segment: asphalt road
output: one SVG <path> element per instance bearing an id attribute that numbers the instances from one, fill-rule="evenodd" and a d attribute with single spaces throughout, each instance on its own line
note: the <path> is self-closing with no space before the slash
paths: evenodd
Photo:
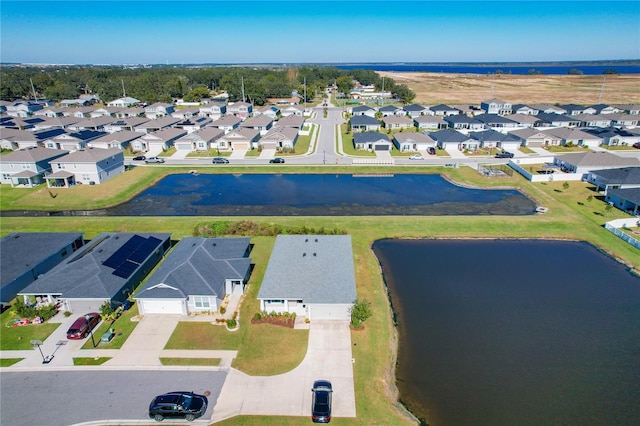
<path id="1" fill-rule="evenodd" d="M 215 404 L 227 375 L 226 371 L 188 371 L 184 370 L 176 371 L 159 370 L 141 371 L 106 371 L 86 370 L 80 371 L 76 370 L 72 371 L 3 372 L 0 381 L 0 424 L 15 426 L 57 425 L 64 426 L 80 423 L 111 419 L 154 421 L 148 417 L 148 406 L 154 396 L 170 391 L 191 391 L 202 394 L 208 391 L 209 406 L 207 412 L 203 418 L 210 419 Z"/>

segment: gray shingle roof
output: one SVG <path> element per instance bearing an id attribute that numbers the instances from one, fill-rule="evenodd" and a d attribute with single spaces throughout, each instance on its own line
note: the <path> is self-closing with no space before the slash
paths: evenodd
<path id="1" fill-rule="evenodd" d="M 590 152 L 574 153 L 569 153 L 558 157 L 562 162 L 576 166 L 588 167 L 589 166 L 615 167 L 636 166 L 640 166 L 640 160 L 633 158 L 622 157 L 606 152 L 596 152 L 588 151 Z"/>
<path id="2" fill-rule="evenodd" d="M 360 133 L 354 133 L 353 138 L 355 144 L 362 144 L 378 142 L 382 141 L 391 143 L 387 135 L 379 132 L 364 132 Z"/>
<path id="3" fill-rule="evenodd" d="M 69 151 L 55 149 L 51 149 L 40 147 L 36 147 L 14 151 L 0 157 L 0 162 L 7 163 L 13 162 L 18 163 L 36 163 L 45 160 L 57 158 L 67 153 Z"/>
<path id="4" fill-rule="evenodd" d="M 377 125 L 380 125 L 380 123 L 376 118 L 365 115 L 357 115 L 350 118 L 350 122 L 352 126 Z"/>
<path id="5" fill-rule="evenodd" d="M 245 281 L 249 277 L 251 260 L 248 256 L 251 249 L 250 238 L 207 238 L 189 237 L 181 240 L 171 252 L 152 276 L 147 281 L 137 295 L 135 299 L 180 298 L 184 298 L 195 295 L 212 296 L 223 299 L 225 295 L 225 280 L 230 279 Z"/>
<path id="6" fill-rule="evenodd" d="M 640 188 L 620 188 L 616 189 L 609 189 L 608 192 L 609 195 L 616 195 L 623 199 L 627 200 L 635 204 L 640 205 Z"/>
<path id="7" fill-rule="evenodd" d="M 434 132 L 430 132 L 429 135 L 431 138 L 440 142 L 457 142 L 459 143 L 467 141 L 471 138 L 453 129 L 444 129 Z"/>
<path id="8" fill-rule="evenodd" d="M 608 185 L 640 185 L 640 167 L 622 167 L 624 168 L 607 169 L 590 172 L 594 175 L 596 175 L 606 180 Z"/>
<path id="9" fill-rule="evenodd" d="M 123 151 L 117 148 L 109 148 L 105 149 L 97 148 L 89 148 L 83 150 L 75 151 L 57 159 L 56 160 L 57 163 L 96 163 L 112 156 L 116 156 L 118 155 L 123 156 Z"/>
<path id="10" fill-rule="evenodd" d="M 347 235 L 279 235 L 276 240 L 257 299 L 296 299 L 301 300 L 305 303 L 331 303 L 348 304 L 353 302 L 356 298 L 354 263 L 352 250 L 351 237 Z"/>

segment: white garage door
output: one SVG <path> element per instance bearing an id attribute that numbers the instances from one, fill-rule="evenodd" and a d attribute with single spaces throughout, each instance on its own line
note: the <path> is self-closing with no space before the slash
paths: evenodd
<path id="1" fill-rule="evenodd" d="M 310 312 L 309 314 L 310 320 L 350 320 L 350 304 L 312 304 L 308 306 Z"/>
<path id="2" fill-rule="evenodd" d="M 180 299 L 166 299 L 162 300 L 139 300 L 141 307 L 141 312 L 144 314 L 186 314 L 186 311 L 183 310 L 184 301 Z"/>

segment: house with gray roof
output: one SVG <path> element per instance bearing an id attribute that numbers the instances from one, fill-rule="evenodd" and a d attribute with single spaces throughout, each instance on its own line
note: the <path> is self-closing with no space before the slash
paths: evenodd
<path id="1" fill-rule="evenodd" d="M 289 312 L 312 320 L 350 320 L 350 310 L 356 298 L 355 272 L 351 238 L 349 235 L 278 235 L 271 254 L 258 295 L 261 310 L 268 312 Z"/>
<path id="2" fill-rule="evenodd" d="M 167 103 L 157 102 L 144 107 L 144 113 L 147 118 L 151 119 L 155 119 L 170 115 L 175 111 L 174 105 Z"/>
<path id="3" fill-rule="evenodd" d="M 137 99 L 130 97 L 125 96 L 125 97 L 120 98 L 110 101 L 107 105 L 108 107 L 127 108 L 136 105 L 138 105 L 141 101 Z"/>
<path id="4" fill-rule="evenodd" d="M 304 107 L 303 107 L 299 105 L 291 105 L 289 106 L 281 109 L 281 113 L 282 117 L 286 117 L 290 115 L 293 115 L 304 116 L 304 111 L 305 111 Z"/>
<path id="5" fill-rule="evenodd" d="M 465 115 L 452 115 L 450 116 L 445 116 L 443 119 L 449 126 L 451 129 L 460 130 L 473 131 L 484 130 L 486 124 L 474 117 L 469 117 Z"/>
<path id="6" fill-rule="evenodd" d="M 67 126 L 68 130 L 78 131 L 85 130 L 104 131 L 104 127 L 112 122 L 116 121 L 116 118 L 109 116 L 100 116 L 98 117 L 85 119 Z"/>
<path id="7" fill-rule="evenodd" d="M 628 188 L 624 189 L 620 188 L 618 189 L 613 189 L 609 190 L 605 198 L 606 202 L 634 216 L 639 217 L 640 215 L 640 188 Z"/>
<path id="8" fill-rule="evenodd" d="M 45 182 L 45 176 L 52 172 L 52 168 L 50 162 L 66 155 L 69 152 L 62 150 L 50 149 L 42 147 L 35 147 L 27 149 L 15 151 L 5 155 L 0 156 L 0 184 L 9 184 L 13 187 L 18 187 L 31 188 Z"/>
<path id="9" fill-rule="evenodd" d="M 461 111 L 451 106 L 443 104 L 439 104 L 437 105 L 431 106 L 427 109 L 430 111 L 428 114 L 439 116 L 445 116 L 456 115 L 461 114 Z"/>
<path id="10" fill-rule="evenodd" d="M 609 127 L 612 123 L 612 117 L 609 117 L 614 114 L 598 114 L 582 113 L 577 114 L 573 114 L 572 117 L 580 120 L 580 127 Z"/>
<path id="11" fill-rule="evenodd" d="M 135 140 L 144 135 L 138 132 L 130 131 L 125 130 L 113 133 L 109 133 L 91 141 L 88 145 L 93 148 L 100 148 L 104 149 L 111 148 L 116 148 L 122 150 L 126 149 Z"/>
<path id="12" fill-rule="evenodd" d="M 380 108 L 379 107 L 378 113 L 379 111 L 383 118 L 384 117 L 392 115 L 401 116 L 405 116 L 406 114 L 404 110 L 394 105 L 387 105 Z"/>
<path id="13" fill-rule="evenodd" d="M 95 148 L 87 148 L 87 149 L 71 152 L 50 162 L 52 169 L 52 173 L 45 176 L 48 187 L 64 188 L 79 184 L 100 184 L 124 172 L 124 158 L 123 151 L 117 148 L 109 148 L 105 149 Z"/>
<path id="14" fill-rule="evenodd" d="M 269 131 L 268 130 L 273 126 L 273 119 L 266 115 L 258 115 L 260 116 L 255 116 L 247 118 L 239 124 L 239 127 L 251 128 L 259 131 L 262 136 Z"/>
<path id="15" fill-rule="evenodd" d="M 573 116 L 569 116 L 562 114 L 539 112 L 536 117 L 542 122 L 541 125 L 552 127 L 577 127 L 580 125 L 581 121 Z"/>
<path id="16" fill-rule="evenodd" d="M 605 116 L 611 118 L 612 125 L 620 127 L 637 127 L 640 123 L 640 114 L 616 113 L 606 114 Z"/>
<path id="17" fill-rule="evenodd" d="M 375 118 L 365 115 L 357 115 L 359 116 L 354 116 L 349 119 L 349 123 L 350 127 L 353 132 L 360 131 L 372 131 L 379 130 L 381 126 L 379 121 Z"/>
<path id="18" fill-rule="evenodd" d="M 187 118 L 181 120 L 173 126 L 175 127 L 185 129 L 187 133 L 191 133 L 204 128 L 212 123 L 213 121 L 211 118 L 199 116 Z"/>
<path id="19" fill-rule="evenodd" d="M 0 302 L 5 305 L 11 302 L 21 290 L 47 272 L 60 262 L 84 245 L 83 233 L 21 232 L 7 235 L 0 239 L 0 262 L 2 266 L 0 270 Z"/>
<path id="20" fill-rule="evenodd" d="M 122 131 L 135 131 L 135 128 L 140 125 L 149 121 L 149 119 L 144 117 L 129 117 L 125 118 L 120 118 L 104 126 L 104 131 L 111 133 Z"/>
<path id="21" fill-rule="evenodd" d="M 383 117 L 382 120 L 385 128 L 390 130 L 407 129 L 414 128 L 414 119 L 409 118 L 405 116 L 400 116 L 390 115 L 392 116 Z"/>
<path id="22" fill-rule="evenodd" d="M 602 145 L 612 146 L 616 146 L 620 145 L 625 146 L 631 146 L 635 143 L 640 142 L 640 134 L 629 131 L 629 130 L 616 127 L 608 127 L 604 128 L 590 128 L 582 129 L 585 133 L 589 133 L 602 140 Z"/>
<path id="23" fill-rule="evenodd" d="M 270 117 L 274 120 L 278 119 L 280 115 L 280 109 L 274 105 L 266 105 L 258 109 L 253 112 L 254 116 L 262 115 L 266 115 Z"/>
<path id="24" fill-rule="evenodd" d="M 252 113 L 252 108 L 253 110 L 252 104 L 246 102 L 238 101 L 240 102 L 231 103 L 227 105 L 227 114 L 234 115 L 243 119 L 249 117 Z"/>
<path id="25" fill-rule="evenodd" d="M 476 140 L 453 129 L 444 129 L 427 134 L 436 141 L 438 147 L 445 150 L 477 150 L 481 144 Z"/>
<path id="26" fill-rule="evenodd" d="M 510 131 L 509 134 L 514 135 L 522 141 L 522 146 L 539 148 L 549 146 L 556 146 L 560 145 L 561 141 L 560 137 L 554 136 L 536 128 L 526 128 Z"/>
<path id="27" fill-rule="evenodd" d="M 475 119 L 480 121 L 484 123 L 488 128 L 493 129 L 499 131 L 506 131 L 518 128 L 519 124 L 512 120 L 501 115 L 485 113 L 474 116 Z"/>
<path id="28" fill-rule="evenodd" d="M 70 133 L 65 132 L 48 139 L 44 143 L 45 147 L 53 149 L 61 149 L 69 151 L 81 150 L 86 148 L 90 142 L 100 137 L 107 135 L 107 133 L 102 131 L 88 130 L 83 130 Z"/>
<path id="29" fill-rule="evenodd" d="M 174 117 L 168 116 L 167 116 L 153 120 L 150 120 L 144 123 L 140 124 L 135 127 L 135 132 L 148 133 L 152 133 L 167 128 L 172 127 L 181 121 L 180 119 Z"/>
<path id="30" fill-rule="evenodd" d="M 252 247 L 249 238 L 210 238 L 188 237 L 182 239 L 144 284 L 135 297 L 141 314 L 178 314 L 185 315 L 192 313 L 218 311 L 226 296 L 243 294 L 252 270 L 250 254 Z"/>
<path id="31" fill-rule="evenodd" d="M 61 310 L 81 314 L 89 312 L 98 312 L 101 305 L 108 300 L 114 308 L 126 300 L 140 283 L 160 261 L 171 245 L 169 233 L 125 233 L 109 232 L 100 234 L 35 281 L 19 291 L 17 295 L 40 297 L 61 306 Z"/>
<path id="32" fill-rule="evenodd" d="M 238 127 L 242 121 L 242 119 L 233 115 L 226 115 L 215 120 L 209 125 L 212 127 L 216 127 L 223 130 L 226 133 Z"/>
<path id="33" fill-rule="evenodd" d="M 273 124 L 273 127 L 293 127 L 298 129 L 302 128 L 305 122 L 305 117 L 293 114 L 288 116 L 281 118 Z"/>
<path id="34" fill-rule="evenodd" d="M 377 111 L 373 108 L 370 107 L 366 105 L 359 105 L 352 108 L 351 112 L 353 116 L 362 115 L 366 115 L 375 118 L 376 113 Z"/>
<path id="35" fill-rule="evenodd" d="M 426 115 L 413 118 L 414 125 L 420 130 L 437 130 L 447 128 L 448 124 L 443 120 L 442 116 L 429 115 Z"/>
<path id="36" fill-rule="evenodd" d="M 495 98 L 485 101 L 481 101 L 480 108 L 484 110 L 488 114 L 492 114 L 503 115 L 512 113 L 512 107 L 511 103 L 502 100 L 500 99 Z"/>
<path id="37" fill-rule="evenodd" d="M 226 101 L 216 102 L 217 101 L 212 101 L 204 105 L 199 108 L 199 115 L 208 117 L 216 120 L 223 116 L 226 112 L 227 108 Z"/>
<path id="38" fill-rule="evenodd" d="M 607 152 L 598 152 L 588 151 L 590 152 L 570 153 L 554 157 L 554 164 L 560 168 L 564 173 L 575 173 L 582 174 L 584 179 L 590 171 L 627 167 L 635 167 L 640 166 L 640 159 L 629 157 L 623 157 Z"/>
<path id="39" fill-rule="evenodd" d="M 594 110 L 595 110 L 594 114 L 603 114 L 620 113 L 621 111 L 620 109 L 614 106 L 609 105 L 605 104 L 597 104 L 590 107 Z"/>
<path id="40" fill-rule="evenodd" d="M 539 111 L 538 109 L 532 106 L 527 105 L 523 104 L 513 104 L 512 107 L 512 114 L 531 115 L 537 115 Z"/>
<path id="41" fill-rule="evenodd" d="M 512 151 L 516 150 L 521 146 L 522 142 L 518 137 L 510 134 L 505 134 L 491 129 L 479 132 L 470 132 L 469 136 L 474 139 L 479 140 L 481 148 L 500 148 L 506 151 Z"/>
<path id="42" fill-rule="evenodd" d="M 606 195 L 610 189 L 640 188 L 640 167 L 625 167 L 621 168 L 618 168 L 593 171 L 587 174 L 586 181 L 594 185 L 596 192 L 602 192 Z"/>
<path id="43" fill-rule="evenodd" d="M 575 104 L 562 104 L 558 106 L 565 110 L 567 115 L 590 114 L 595 114 L 596 110 L 592 108 L 581 105 Z"/>
<path id="44" fill-rule="evenodd" d="M 397 149 L 402 152 L 407 151 L 425 151 L 432 147 L 436 148 L 436 142 L 429 136 L 423 133 L 413 132 L 402 132 L 393 134 L 393 142 Z"/>
<path id="45" fill-rule="evenodd" d="M 359 133 L 353 133 L 353 141 L 355 149 L 359 150 L 378 151 L 391 151 L 393 145 L 386 134 L 370 131 L 367 131 Z"/>
<path id="46" fill-rule="evenodd" d="M 54 129 L 67 129 L 72 130 L 73 126 L 83 120 L 76 117 L 56 116 L 58 117 L 45 117 L 45 120 L 39 123 L 33 125 L 33 129 L 34 131 Z"/>
<path id="47" fill-rule="evenodd" d="M 168 149 L 174 145 L 175 141 L 187 134 L 186 130 L 170 127 L 146 134 L 143 134 L 141 138 L 133 140 L 131 145 L 134 152 L 145 152 L 150 151 L 157 152 L 161 152 Z"/>
<path id="48" fill-rule="evenodd" d="M 621 104 L 623 105 L 618 105 L 617 108 L 621 110 L 620 111 L 630 115 L 639 115 L 640 113 L 640 104 Z"/>
<path id="49" fill-rule="evenodd" d="M 432 113 L 429 108 L 426 107 L 418 104 L 413 104 L 407 105 L 402 108 L 404 110 L 405 114 L 413 118 L 423 115 L 428 115 L 432 114 Z"/>
<path id="50" fill-rule="evenodd" d="M 546 134 L 552 136 L 560 141 L 560 145 L 567 146 L 581 146 L 590 148 L 597 147 L 602 143 L 602 138 L 594 134 L 588 133 L 580 129 L 564 127 L 560 127 L 558 128 L 553 128 L 542 131 Z"/>
<path id="51" fill-rule="evenodd" d="M 201 151 L 206 151 L 211 148 L 218 148 L 217 140 L 224 135 L 224 131 L 215 127 L 207 127 L 188 134 L 175 141 L 175 146 L 177 150 L 190 152 Z"/>
<path id="52" fill-rule="evenodd" d="M 518 113 L 516 114 L 510 114 L 503 116 L 506 118 L 516 123 L 520 127 L 528 127 L 530 128 L 535 127 L 539 127 L 541 122 L 537 115 L 531 114 Z"/>
<path id="53" fill-rule="evenodd" d="M 218 148 L 221 150 L 241 150 L 248 151 L 257 146 L 257 142 L 260 138 L 260 132 L 255 129 L 247 127 L 240 127 L 225 134 L 217 140 Z"/>
<path id="54" fill-rule="evenodd" d="M 258 142 L 258 145 L 264 149 L 294 149 L 296 143 L 298 138 L 298 129 L 293 127 L 274 127 L 267 132 Z"/>

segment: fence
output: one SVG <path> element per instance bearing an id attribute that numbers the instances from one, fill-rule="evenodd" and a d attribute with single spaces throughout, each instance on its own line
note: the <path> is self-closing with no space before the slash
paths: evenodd
<path id="1" fill-rule="evenodd" d="M 640 220 L 636 218 L 632 218 L 630 219 L 621 219 L 610 221 L 605 223 L 605 228 L 617 236 L 633 246 L 640 249 L 640 241 L 620 229 L 621 228 L 632 226 L 638 226 Z"/>
<path id="2" fill-rule="evenodd" d="M 353 158 L 352 163 L 354 165 L 394 165 L 394 158 L 384 158 L 372 157 L 370 158 Z"/>
<path id="3" fill-rule="evenodd" d="M 584 176 L 582 173 L 564 173 L 534 174 L 521 166 L 526 164 L 553 163 L 553 157 L 538 157 L 536 158 L 520 158 L 510 160 L 508 164 L 511 167 L 526 178 L 532 182 L 570 181 L 581 181 Z"/>

